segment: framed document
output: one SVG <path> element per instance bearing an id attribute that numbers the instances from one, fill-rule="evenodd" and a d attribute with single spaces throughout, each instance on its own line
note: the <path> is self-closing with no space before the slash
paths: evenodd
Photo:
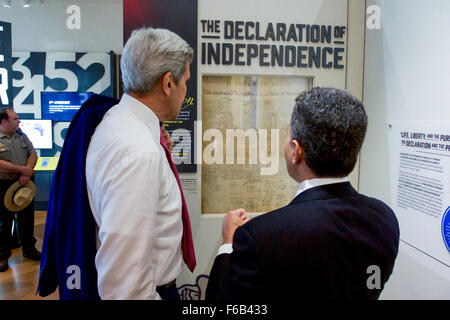
<path id="1" fill-rule="evenodd" d="M 202 170 L 202 213 L 222 213 L 241 207 L 250 212 L 265 212 L 288 204 L 294 197 L 298 185 L 287 173 L 284 157 L 284 145 L 296 97 L 303 91 L 311 88 L 312 78 L 285 76 L 216 76 L 204 75 L 202 83 L 202 127 L 203 135 Z"/>

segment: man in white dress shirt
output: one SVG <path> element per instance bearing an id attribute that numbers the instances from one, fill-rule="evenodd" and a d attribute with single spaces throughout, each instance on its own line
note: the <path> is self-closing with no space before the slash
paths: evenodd
<path id="1" fill-rule="evenodd" d="M 193 58 L 193 50 L 184 40 L 169 30 L 148 28 L 134 31 L 124 47 L 121 63 L 122 78 L 125 92 L 119 103 L 106 113 L 91 139 L 86 160 L 86 176 L 89 201 L 98 229 L 98 242 L 95 263 L 98 274 L 98 289 L 101 299 L 165 299 L 160 290 L 168 288 L 177 295 L 174 281 L 181 272 L 183 260 L 181 241 L 183 233 L 182 211 L 182 198 L 179 186 L 160 142 L 160 122 L 176 119 L 186 94 L 186 82 L 190 76 L 190 64 Z"/>

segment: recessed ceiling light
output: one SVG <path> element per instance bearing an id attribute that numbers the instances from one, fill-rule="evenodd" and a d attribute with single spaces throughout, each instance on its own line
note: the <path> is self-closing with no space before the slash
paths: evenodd
<path id="1" fill-rule="evenodd" d="M 22 7 L 29 7 L 31 2 L 31 0 L 22 0 Z"/>

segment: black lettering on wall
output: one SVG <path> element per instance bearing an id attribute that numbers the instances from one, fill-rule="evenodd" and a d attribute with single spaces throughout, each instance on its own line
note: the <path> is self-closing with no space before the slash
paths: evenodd
<path id="1" fill-rule="evenodd" d="M 320 68 L 321 54 L 321 47 L 313 48 L 315 47 L 309 47 L 309 61 L 308 65 L 310 68 L 313 67 L 313 63 L 314 63 L 316 68 Z"/>
<path id="2" fill-rule="evenodd" d="M 332 66 L 332 62 L 327 62 L 327 53 L 331 54 L 329 55 L 333 54 L 333 49 L 330 47 L 325 47 L 324 49 L 323 47 L 322 58 L 322 67 L 325 68 L 331 68 Z"/>
<path id="3" fill-rule="evenodd" d="M 253 40 L 255 37 L 255 35 L 253 34 L 250 35 L 250 28 L 254 28 L 254 23 L 252 22 L 246 22 L 245 25 L 245 39 L 248 40 Z"/>
<path id="4" fill-rule="evenodd" d="M 234 25 L 232 21 L 224 21 L 224 39 L 231 39 L 233 38 L 234 30 Z"/>
<path id="5" fill-rule="evenodd" d="M 272 23 L 269 23 L 267 28 L 265 40 L 269 40 L 269 39 L 273 41 L 275 41 L 275 35 Z"/>
<path id="6" fill-rule="evenodd" d="M 332 31 L 332 30 L 331 26 L 322 26 L 321 37 L 321 41 L 323 44 L 326 40 L 327 43 L 331 43 Z"/>
<path id="7" fill-rule="evenodd" d="M 215 49 L 212 43 L 208 43 L 208 65 L 210 65 L 213 59 L 215 64 L 218 65 L 220 64 L 220 45 L 219 43 L 215 43 Z"/>
<path id="8" fill-rule="evenodd" d="M 267 50 L 271 47 L 268 45 L 261 45 L 260 48 L 260 66 L 270 66 L 270 63 L 264 60 L 270 55 L 265 51 Z"/>
<path id="9" fill-rule="evenodd" d="M 282 44 L 280 47 L 279 45 L 279 50 L 277 49 L 278 47 L 276 46 L 272 46 L 271 51 L 271 66 L 275 66 L 275 63 L 277 63 L 281 68 L 284 64 L 284 47 Z"/>
<path id="10" fill-rule="evenodd" d="M 284 23 L 278 23 L 276 24 L 277 30 L 277 37 L 276 35 L 277 41 L 283 40 L 281 41 L 285 41 L 286 31 L 286 24 Z"/>
<path id="11" fill-rule="evenodd" d="M 229 43 L 223 43 L 222 46 L 222 65 L 232 65 L 233 63 L 233 44 Z"/>
<path id="12" fill-rule="evenodd" d="M 243 49 L 245 49 L 246 45 L 244 44 L 235 44 L 235 65 L 245 66 L 245 62 L 240 60 L 240 58 L 244 56 L 244 52 L 240 51 Z"/>
<path id="13" fill-rule="evenodd" d="M 320 26 L 318 25 L 315 25 L 311 26 L 311 42 L 314 43 L 318 43 L 320 40 Z"/>
<path id="14" fill-rule="evenodd" d="M 239 40 L 243 40 L 244 38 L 244 36 L 242 34 L 244 30 L 243 31 L 244 22 L 242 21 L 236 21 L 235 24 L 235 39 Z"/>
<path id="15" fill-rule="evenodd" d="M 247 47 L 247 65 L 251 66 L 251 59 L 257 57 L 258 55 L 258 46 L 254 44 L 249 44 Z"/>
<path id="16" fill-rule="evenodd" d="M 297 63 L 297 67 L 306 68 L 307 66 L 307 64 L 303 62 L 303 58 L 304 60 L 306 57 L 306 55 L 302 53 L 307 50 L 308 47 L 304 46 L 299 46 L 298 48 Z"/>
<path id="17" fill-rule="evenodd" d="M 285 49 L 285 66 L 287 67 L 291 67 L 295 66 L 296 54 L 296 47 L 294 46 L 286 46 Z"/>
<path id="18" fill-rule="evenodd" d="M 344 65 L 343 64 L 339 64 L 340 61 L 343 60 L 343 56 L 342 56 L 339 54 L 344 52 L 344 48 L 335 48 L 334 55 L 334 68 L 337 69 L 343 69 L 344 67 Z"/>

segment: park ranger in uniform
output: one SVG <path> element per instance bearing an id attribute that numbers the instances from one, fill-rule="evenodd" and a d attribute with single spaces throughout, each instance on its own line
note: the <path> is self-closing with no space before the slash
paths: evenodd
<path id="1" fill-rule="evenodd" d="M 19 128 L 20 121 L 16 112 L 11 108 L 2 108 L 0 111 L 0 272 L 8 270 L 8 259 L 11 255 L 12 229 L 12 223 L 15 212 L 17 216 L 18 235 L 22 249 L 23 256 L 35 260 L 40 260 L 40 253 L 35 247 L 36 240 L 33 235 L 34 227 L 34 201 L 21 211 L 13 212 L 7 209 L 4 202 L 5 194 L 10 186 L 17 182 L 21 185 L 34 184 L 30 181 L 34 174 L 34 169 L 37 159 L 37 155 L 30 140 Z"/>

